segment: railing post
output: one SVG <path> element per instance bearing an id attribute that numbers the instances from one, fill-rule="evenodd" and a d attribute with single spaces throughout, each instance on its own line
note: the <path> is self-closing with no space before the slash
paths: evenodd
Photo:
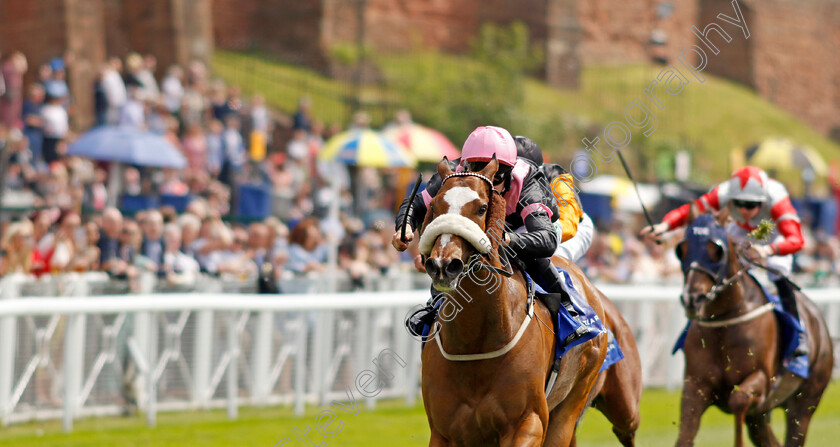
<path id="1" fill-rule="evenodd" d="M 147 425 L 154 428 L 156 424 L 157 396 L 158 373 L 157 369 L 158 361 L 157 357 L 158 345 L 158 315 L 155 313 L 150 313 L 144 312 L 146 323 L 146 344 L 145 351 L 147 355 L 148 371 L 146 375 L 146 399 L 147 403 L 146 414 Z"/>
<path id="2" fill-rule="evenodd" d="M 330 370 L 330 361 L 333 355 L 333 343 L 335 321 L 334 314 L 335 311 L 329 310 L 324 311 L 320 311 L 318 320 L 320 324 L 316 328 L 316 346 L 315 357 L 318 361 L 318 368 L 313 370 L 314 376 L 314 380 L 319 383 L 318 396 L 318 402 L 323 406 L 327 406 L 328 402 L 328 396 L 332 385 L 327 382 L 328 371 Z"/>
<path id="3" fill-rule="evenodd" d="M 64 401 L 63 428 L 66 433 L 72 431 L 74 418 L 79 408 L 79 400 L 83 371 L 85 314 L 76 314 L 68 316 L 65 337 L 65 352 L 63 368 L 64 378 Z"/>
<path id="4" fill-rule="evenodd" d="M 294 392 L 295 393 L 294 400 L 294 412 L 296 416 L 303 416 L 305 410 L 306 380 L 306 367 L 307 355 L 306 357 L 307 345 L 308 321 L 306 312 L 299 312 L 297 317 L 298 327 L 296 343 Z"/>
<path id="5" fill-rule="evenodd" d="M 270 373 L 273 324 L 273 313 L 270 311 L 261 311 L 258 316 L 256 328 L 254 335 L 254 347 L 252 353 L 252 362 L 253 380 L 251 394 L 255 404 L 265 404 L 270 393 L 269 379 Z"/>
<path id="6" fill-rule="evenodd" d="M 228 321 L 227 334 L 227 345 L 230 361 L 227 372 L 227 414 L 230 419 L 236 419 L 238 415 L 238 373 L 239 347 L 239 338 L 237 320 L 237 312 L 233 311 L 228 313 L 227 317 Z"/>
<path id="7" fill-rule="evenodd" d="M 666 390 L 673 390 L 681 388 L 684 369 L 684 353 L 670 355 L 671 344 L 664 345 L 668 350 L 666 355 L 669 355 L 667 368 L 666 385 Z M 673 303 L 668 303 L 672 310 L 672 316 L 668 322 L 668 333 L 667 341 L 675 342 L 686 322 L 682 307 L 678 306 Z"/>
<path id="8" fill-rule="evenodd" d="M 194 360 L 194 371 L 192 393 L 192 400 L 201 408 L 206 408 L 210 398 L 209 388 L 210 378 L 212 373 L 211 369 L 212 357 L 214 313 L 209 310 L 201 310 L 196 313 L 195 340 L 195 350 L 193 354 Z"/>
<path id="9" fill-rule="evenodd" d="M 16 316 L 2 316 L 0 320 L 0 418 L 3 426 L 7 425 L 13 409 L 10 403 L 14 379 L 14 374 L 16 347 Z M 18 298 L 20 282 L 16 275 L 8 275 L 0 281 L 0 300 L 9 300 Z"/>

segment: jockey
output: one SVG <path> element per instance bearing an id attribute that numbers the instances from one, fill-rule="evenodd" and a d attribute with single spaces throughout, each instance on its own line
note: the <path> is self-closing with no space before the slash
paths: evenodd
<path id="1" fill-rule="evenodd" d="M 727 233 L 738 242 L 746 240 L 748 233 L 757 227 L 761 220 L 770 218 L 775 224 L 775 229 L 767 243 L 752 243 L 749 249 L 751 257 L 765 261 L 770 279 L 775 282 L 784 310 L 799 320 L 799 315 L 796 303 L 794 287 L 787 278 L 792 268 L 793 254 L 803 247 L 804 241 L 797 212 L 792 205 L 786 188 L 779 182 L 768 177 L 764 171 L 754 166 L 748 166 L 735 171 L 730 179 L 718 185 L 694 202 L 701 213 L 711 209 L 720 210 L 731 202 L 737 213 L 731 214 L 735 222 L 727 226 Z M 641 234 L 658 240 L 661 235 L 684 224 L 689 213 L 690 203 L 668 213 L 661 223 L 644 228 Z M 800 334 L 799 344 L 793 356 L 808 355 L 808 347 L 803 325 L 803 330 Z"/>
<path id="2" fill-rule="evenodd" d="M 590 246 L 594 235 L 594 225 L 591 219 L 582 209 L 579 198 L 575 189 L 573 177 L 563 168 L 558 164 L 543 163 L 543 153 L 537 144 L 529 138 L 521 136 L 516 136 L 517 156 L 531 161 L 542 170 L 551 187 L 551 191 L 557 202 L 559 214 L 554 226 L 558 233 L 559 243 L 554 254 L 563 257 L 577 263 L 585 254 Z"/>
<path id="3" fill-rule="evenodd" d="M 523 227 L 527 230 L 521 234 L 505 231 L 502 245 L 506 245 L 512 254 L 524 264 L 526 270 L 545 291 L 559 295 L 560 301 L 570 312 L 577 324 L 576 333 L 567 342 L 571 342 L 575 337 L 583 335 L 589 330 L 580 323 L 568 296 L 562 289 L 564 279 L 549 260 L 558 246 L 558 235 L 551 221 L 558 219 L 559 212 L 556 200 L 549 194 L 550 188 L 543 172 L 530 161 L 517 157 L 516 144 L 507 130 L 492 126 L 475 128 L 464 144 L 461 159 L 450 161 L 452 170 L 481 171 L 495 154 L 500 167 L 493 180 L 494 188 L 506 198 L 506 229 Z M 422 225 L 430 202 L 440 189 L 442 179 L 435 173 L 429 180 L 424 191 L 418 195 L 410 207 L 407 198 L 402 204 L 396 218 L 396 232 L 392 239 L 392 245 L 399 251 L 404 251 L 413 237 L 413 229 Z M 415 334 L 420 334 L 419 328 L 434 321 L 435 311 L 433 304 L 440 294 L 433 290 L 433 296 L 426 306 L 411 317 L 408 323 Z M 409 213 L 405 243 L 400 238 L 400 229 L 405 213 Z"/>

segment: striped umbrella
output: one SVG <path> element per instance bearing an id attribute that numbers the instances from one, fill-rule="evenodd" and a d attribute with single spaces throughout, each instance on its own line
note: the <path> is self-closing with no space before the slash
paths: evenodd
<path id="1" fill-rule="evenodd" d="M 420 162 L 438 162 L 445 156 L 451 160 L 460 157 L 460 153 L 457 147 L 438 131 L 421 125 L 412 123 L 392 128 L 385 132 L 386 135 L 397 141 L 409 149 Z"/>
<path id="2" fill-rule="evenodd" d="M 352 165 L 381 168 L 386 167 L 416 167 L 416 159 L 404 146 L 380 133 L 369 129 L 352 129 L 333 136 L 327 141 L 319 156 L 322 160 L 335 160 L 345 164 Z"/>

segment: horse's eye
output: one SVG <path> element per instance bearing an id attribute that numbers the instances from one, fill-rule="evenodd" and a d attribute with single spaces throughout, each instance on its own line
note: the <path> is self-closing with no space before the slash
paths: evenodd
<path id="1" fill-rule="evenodd" d="M 478 214 L 481 215 L 485 214 L 487 211 L 488 207 L 486 204 L 482 204 L 478 210 Z"/>

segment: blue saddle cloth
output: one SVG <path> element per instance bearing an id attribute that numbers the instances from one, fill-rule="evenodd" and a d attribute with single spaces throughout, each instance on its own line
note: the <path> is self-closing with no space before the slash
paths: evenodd
<path id="1" fill-rule="evenodd" d="M 572 348 L 585 342 L 603 333 L 609 333 L 609 342 L 607 355 L 601 368 L 602 372 L 625 357 L 613 334 L 605 328 L 604 324 L 583 296 L 576 290 L 569 274 L 563 268 L 555 267 L 564 279 L 564 289 L 570 296 L 572 305 L 580 317 L 581 323 L 588 326 L 589 330 L 585 335 L 575 340 L 568 345 L 564 344 L 564 340 L 577 330 L 579 325 L 572 317 L 566 308 L 561 306 L 555 318 L 555 329 L 556 341 L 555 360 L 560 358 Z M 525 273 L 526 280 L 533 283 L 537 293 L 547 293 L 542 287 L 531 279 L 529 275 Z"/>
<path id="2" fill-rule="evenodd" d="M 555 360 L 562 357 L 570 349 L 591 339 L 604 332 L 609 333 L 609 343 L 606 357 L 600 371 L 604 371 L 625 357 L 612 332 L 605 328 L 603 323 L 588 303 L 575 288 L 569 274 L 563 269 L 556 267 L 564 278 L 564 288 L 571 298 L 572 305 L 578 313 L 582 322 L 590 328 L 589 332 L 568 345 L 564 345 L 564 340 L 574 332 L 579 325 L 571 316 L 566 308 L 562 306 L 555 317 L 555 333 L 557 340 L 555 354 Z M 541 286 L 532 280 L 528 274 L 523 272 L 525 277 L 535 288 L 537 293 L 545 293 Z M 422 347 L 428 342 L 428 338 L 431 327 L 427 324 L 422 331 L 423 340 Z M 436 310 L 442 305 L 443 300 L 438 300 L 435 304 Z"/>
<path id="3" fill-rule="evenodd" d="M 756 278 L 752 273 L 749 273 L 761 287 L 764 294 L 769 302 L 774 303 L 774 312 L 778 323 L 782 346 L 782 366 L 792 373 L 807 379 L 809 375 L 809 368 L 807 356 L 791 357 L 798 346 L 799 340 L 799 334 L 804 331 L 799 321 L 790 314 L 784 311 L 781 305 L 780 297 L 776 294 L 771 292 L 767 286 Z M 679 337 L 672 351 L 672 355 L 684 348 L 684 345 L 688 330 L 692 322 L 689 321 Z"/>

